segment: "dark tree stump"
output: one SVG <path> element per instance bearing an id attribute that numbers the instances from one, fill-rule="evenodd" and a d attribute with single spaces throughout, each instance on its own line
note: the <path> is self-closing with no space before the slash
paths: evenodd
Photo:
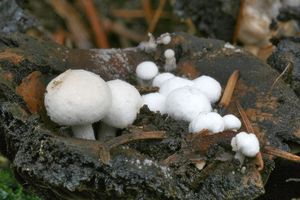
<path id="1" fill-rule="evenodd" d="M 207 167 L 200 172 L 187 158 L 171 166 L 162 165 L 160 161 L 174 153 L 182 151 L 187 125 L 143 108 L 134 125 L 144 125 L 147 129 L 166 131 L 167 138 L 160 140 L 138 141 L 116 147 L 111 152 L 111 161 L 107 164 L 102 163 L 99 153 L 104 144 L 97 141 L 80 140 L 68 137 L 66 129 L 60 129 L 47 118 L 43 105 L 30 110 L 33 99 L 25 98 L 24 90 L 28 87 L 36 89 L 36 85 L 46 85 L 53 77 L 69 68 L 83 68 L 99 74 L 106 80 L 118 78 L 135 82 L 134 73 L 136 65 L 143 60 L 152 60 L 162 66 L 164 61 L 163 53 L 166 48 L 175 49 L 179 72 L 192 77 L 194 72 L 209 75 L 220 81 L 224 89 L 228 78 L 235 69 L 240 70 L 241 76 L 234 94 L 233 102 L 238 100 L 246 111 L 257 132 L 261 133 L 264 142 L 281 149 L 290 150 L 286 142 L 300 143 L 300 101 L 292 90 L 280 80 L 270 92 L 272 84 L 279 74 L 267 65 L 242 50 L 224 48 L 224 42 L 217 40 L 203 39 L 180 33 L 172 35 L 172 42 L 166 46 L 159 46 L 154 53 L 146 53 L 137 48 L 118 50 L 73 50 L 45 41 L 39 41 L 22 35 L 0 36 L 0 142 L 0 152 L 9 158 L 15 173 L 21 183 L 32 188 L 45 199 L 213 199 L 252 199 L 264 193 L 264 185 L 274 165 L 271 157 L 265 156 L 265 169 L 261 173 L 256 169 L 254 159 L 246 159 L 245 165 L 247 169 L 245 173 L 239 172 L 239 165 L 231 160 L 221 162 L 218 158 L 219 153 L 232 153 L 228 139 L 207 147 L 207 154 L 200 155 L 208 162 Z M 38 91 L 32 89 L 32 96 L 37 102 L 42 101 Z M 233 103 L 227 111 L 238 115 Z"/>

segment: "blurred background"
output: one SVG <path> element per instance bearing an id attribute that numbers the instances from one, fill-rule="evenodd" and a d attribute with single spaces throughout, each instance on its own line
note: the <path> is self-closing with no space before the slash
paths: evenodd
<path id="1" fill-rule="evenodd" d="M 152 33 L 156 37 L 165 32 L 187 32 L 196 36 L 224 40 L 230 43 L 241 46 L 260 59 L 265 62 L 276 49 L 277 44 L 286 39 L 299 44 L 300 31 L 299 27 L 300 19 L 300 0 L 212 0 L 206 1 L 194 0 L 77 0 L 0 0 L 0 33 L 9 34 L 18 32 L 38 38 L 50 40 L 70 48 L 88 49 L 93 48 L 123 48 L 136 46 L 142 41 L 148 40 L 148 33 Z M 23 188 L 17 183 L 9 168 L 9 162 L 0 155 L 0 199 L 39 199 L 34 196 L 24 192 Z M 286 64 L 285 62 L 276 69 L 280 72 L 284 72 Z M 300 52 L 299 46 L 291 46 L 292 51 Z M 300 59 L 295 61 L 294 66 L 300 66 Z"/>

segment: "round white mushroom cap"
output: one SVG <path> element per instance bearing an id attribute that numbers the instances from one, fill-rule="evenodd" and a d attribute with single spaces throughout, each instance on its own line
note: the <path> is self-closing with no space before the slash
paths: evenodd
<path id="1" fill-rule="evenodd" d="M 144 61 L 137 66 L 136 71 L 137 77 L 143 80 L 150 80 L 154 78 L 158 73 L 158 69 L 157 65 L 153 62 L 149 61 Z"/>
<path id="2" fill-rule="evenodd" d="M 116 80 L 108 81 L 107 83 L 111 91 L 112 95 L 112 104 L 107 114 L 103 119 L 104 122 L 109 125 L 118 128 L 124 128 L 133 123 L 133 122 L 136 118 L 136 116 L 142 104 L 142 100 L 141 96 L 135 87 L 124 81 L 120 80 Z"/>
<path id="3" fill-rule="evenodd" d="M 174 50 L 170 49 L 168 49 L 164 51 L 164 54 L 165 58 L 172 58 L 176 55 L 175 54 Z"/>
<path id="4" fill-rule="evenodd" d="M 222 88 L 221 87 L 220 83 L 212 77 L 203 75 L 193 80 L 194 84 L 193 87 L 197 88 L 200 90 L 207 96 L 211 103 L 214 103 L 218 101 L 221 95 Z"/>
<path id="5" fill-rule="evenodd" d="M 255 134 L 251 133 L 241 132 L 236 135 L 236 136 L 232 138 L 231 142 L 232 150 L 238 152 L 239 152 L 248 157 L 254 157 L 260 150 L 259 142 Z"/>
<path id="6" fill-rule="evenodd" d="M 156 87 L 160 87 L 164 82 L 174 77 L 175 77 L 175 75 L 171 73 L 167 72 L 159 74 L 153 79 L 152 86 Z"/>
<path id="7" fill-rule="evenodd" d="M 52 121 L 56 122 L 57 124 L 70 126 L 91 124 L 92 123 L 101 120 L 106 114 L 111 105 L 111 91 L 103 79 L 99 76 L 91 72 L 83 70 L 67 70 L 52 80 L 47 87 L 44 101 L 47 112 Z"/>
<path id="8" fill-rule="evenodd" d="M 165 105 L 166 97 L 162 95 L 159 93 L 150 93 L 142 96 L 143 100 L 143 104 L 148 106 L 151 111 L 156 112 L 158 111 L 163 114 L 165 113 Z"/>
<path id="9" fill-rule="evenodd" d="M 159 44 L 163 43 L 162 44 L 166 45 L 170 43 L 171 41 L 171 37 L 169 33 L 165 33 L 161 35 L 160 35 L 158 39 L 157 37 L 157 43 Z"/>
<path id="10" fill-rule="evenodd" d="M 224 116 L 223 115 L 224 125 L 225 125 L 224 130 L 231 130 L 236 131 L 240 129 L 241 127 L 241 122 L 235 115 L 229 114 Z"/>
<path id="11" fill-rule="evenodd" d="M 218 133 L 223 131 L 224 129 L 224 122 L 222 117 L 217 113 L 213 112 L 208 112 L 210 113 L 203 113 L 199 114 L 196 118 L 193 119 L 189 125 L 189 132 L 194 133 L 196 133 L 206 129 L 213 133 Z"/>
<path id="12" fill-rule="evenodd" d="M 191 86 L 193 85 L 193 81 L 183 78 L 179 77 L 175 77 L 163 82 L 163 83 L 160 88 L 159 92 L 163 95 L 167 96 L 173 91 L 180 88 L 187 86 Z"/>
<path id="13" fill-rule="evenodd" d="M 184 87 L 175 90 L 168 95 L 166 99 L 166 112 L 171 116 L 178 120 L 182 120 L 191 121 L 198 115 L 203 112 L 210 112 L 212 109 L 211 105 L 209 101 L 205 95 L 199 90 L 195 88 L 189 87 Z"/>

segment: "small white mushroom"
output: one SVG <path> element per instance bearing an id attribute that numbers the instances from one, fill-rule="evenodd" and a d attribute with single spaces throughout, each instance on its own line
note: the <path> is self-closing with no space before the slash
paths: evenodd
<path id="1" fill-rule="evenodd" d="M 241 160 L 240 161 L 242 165 L 245 156 L 250 157 L 255 157 L 258 152 L 259 154 L 260 149 L 259 142 L 255 134 L 251 133 L 241 132 L 236 135 L 236 136 L 232 138 L 231 142 L 232 150 L 236 152 L 235 158 L 239 160 Z"/>
<path id="2" fill-rule="evenodd" d="M 150 93 L 142 96 L 143 100 L 143 104 L 148 106 L 151 111 L 155 112 L 159 111 L 162 114 L 166 113 L 165 112 L 165 105 L 166 97 L 162 95 L 159 93 Z"/>
<path id="3" fill-rule="evenodd" d="M 175 78 L 171 78 L 164 82 L 163 83 L 160 88 L 159 93 L 160 93 L 165 96 L 167 96 L 173 91 L 180 88 L 187 86 L 192 86 L 193 84 L 194 83 L 190 80 L 184 78 L 178 77 L 173 77 Z"/>
<path id="4" fill-rule="evenodd" d="M 225 125 L 224 130 L 231 130 L 236 131 L 240 129 L 241 127 L 241 122 L 235 115 L 229 114 L 224 116 L 223 115 L 224 125 Z"/>
<path id="5" fill-rule="evenodd" d="M 193 80 L 194 84 L 193 87 L 194 87 L 200 90 L 207 96 L 211 103 L 214 103 L 218 101 L 221 95 L 221 91 L 222 89 L 220 83 L 212 77 L 203 75 Z"/>
<path id="6" fill-rule="evenodd" d="M 203 113 L 199 114 L 196 118 L 193 119 L 189 125 L 189 132 L 194 133 L 196 133 L 206 129 L 213 133 L 218 133 L 223 131 L 224 129 L 224 122 L 222 117 L 217 113 L 213 112 L 208 112 L 210 113 Z"/>
<path id="7" fill-rule="evenodd" d="M 164 67 L 165 71 L 170 72 L 168 71 L 173 71 L 177 68 L 175 54 L 174 50 L 170 49 L 166 49 L 168 50 L 165 50 L 164 54 L 165 58 L 166 58 Z"/>
<path id="8" fill-rule="evenodd" d="M 144 42 L 146 41 L 140 43 L 138 47 L 142 50 L 148 53 L 151 52 L 155 51 L 157 46 L 154 36 L 150 33 L 148 33 L 149 39 L 149 41 Z"/>
<path id="9" fill-rule="evenodd" d="M 175 77 L 175 75 L 171 73 L 167 72 L 163 73 L 158 74 L 153 80 L 152 85 L 152 86 L 157 87 L 161 87 L 162 84 L 166 81 L 174 77 Z"/>
<path id="10" fill-rule="evenodd" d="M 170 43 L 171 41 L 171 37 L 169 33 L 165 33 L 161 35 L 157 38 L 157 41 L 156 39 L 157 44 L 162 44 L 166 45 Z"/>
<path id="11" fill-rule="evenodd" d="M 149 61 L 145 61 L 141 63 L 136 67 L 136 74 L 138 79 L 137 79 L 140 85 L 145 86 L 150 86 L 152 83 L 153 78 L 159 73 L 157 65 L 153 62 Z"/>
<path id="12" fill-rule="evenodd" d="M 140 108 L 142 105 L 142 100 L 141 96 L 135 87 L 124 81 L 120 80 L 116 80 L 108 81 L 107 83 L 111 91 L 112 97 L 112 104 L 103 120 L 105 123 L 111 126 L 118 128 L 124 128 L 133 123 L 134 119 L 135 120 Z"/>
<path id="13" fill-rule="evenodd" d="M 205 95 L 199 90 L 195 88 L 189 87 L 184 87 L 175 90 L 168 95 L 166 99 L 166 110 L 167 114 L 174 118 L 178 120 L 185 120 L 190 122 L 191 121 L 198 115 L 203 112 L 209 112 L 213 109 L 212 108 L 209 101 Z"/>
<path id="14" fill-rule="evenodd" d="M 105 81 L 95 74 L 91 72 L 83 70 L 68 70 L 55 78 L 47 85 L 45 99 L 44 101 L 47 112 L 53 122 L 62 125 L 71 126 L 75 137 L 80 138 L 95 140 L 94 132 L 92 127 L 92 123 L 101 120 L 106 114 L 111 105 L 111 92 Z"/>

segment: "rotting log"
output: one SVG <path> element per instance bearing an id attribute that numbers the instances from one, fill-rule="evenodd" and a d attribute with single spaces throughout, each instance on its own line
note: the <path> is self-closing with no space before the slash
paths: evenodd
<path id="1" fill-rule="evenodd" d="M 172 34 L 172 42 L 165 46 L 160 45 L 154 53 L 145 53 L 138 48 L 98 50 L 84 50 L 68 49 L 48 41 L 37 40 L 23 35 L 0 35 L 0 138 L 0 152 L 10 159 L 15 175 L 25 187 L 31 187 L 45 199 L 212 199 L 217 197 L 221 199 L 252 199 L 264 193 L 264 185 L 274 165 L 272 158 L 265 156 L 265 168 L 261 173 L 257 170 L 253 159 L 246 159 L 246 174 L 239 171 L 239 165 L 231 161 L 221 161 L 215 158 L 225 152 L 231 152 L 228 138 L 224 141 L 219 139 L 213 144 L 206 146 L 207 152 L 201 152 L 200 156 L 204 157 L 208 164 L 201 172 L 184 155 L 179 162 L 171 166 L 161 165 L 159 162 L 175 153 L 181 154 L 186 148 L 185 135 L 187 131 L 187 123 L 175 120 L 143 108 L 134 124 L 148 131 L 166 131 L 167 138 L 158 140 L 136 141 L 116 147 L 112 150 L 110 163 L 106 164 L 99 159 L 101 146 L 100 142 L 74 139 L 69 137 L 69 129 L 59 127 L 49 121 L 43 108 L 32 111 L 32 101 L 25 98 L 19 91 L 35 84 L 31 82 L 33 74 L 41 73 L 39 85 L 48 83 L 53 77 L 67 69 L 83 68 L 99 74 L 106 80 L 119 78 L 134 82 L 135 67 L 141 61 L 152 60 L 162 66 L 164 62 L 163 53 L 168 47 L 175 50 L 178 67 L 180 71 L 186 66 L 196 68 L 191 72 L 209 75 L 219 80 L 223 87 L 234 70 L 239 70 L 241 78 L 237 82 L 232 101 L 239 101 L 254 126 L 254 130 L 260 132 L 268 144 L 279 149 L 289 150 L 286 141 L 300 144 L 300 101 L 291 89 L 280 80 L 270 92 L 273 82 L 279 74 L 267 65 L 240 49 L 225 49 L 223 41 L 197 38 L 183 33 Z M 231 103 L 224 112 L 238 114 L 235 104 Z M 42 98 L 34 98 L 40 103 Z"/>

